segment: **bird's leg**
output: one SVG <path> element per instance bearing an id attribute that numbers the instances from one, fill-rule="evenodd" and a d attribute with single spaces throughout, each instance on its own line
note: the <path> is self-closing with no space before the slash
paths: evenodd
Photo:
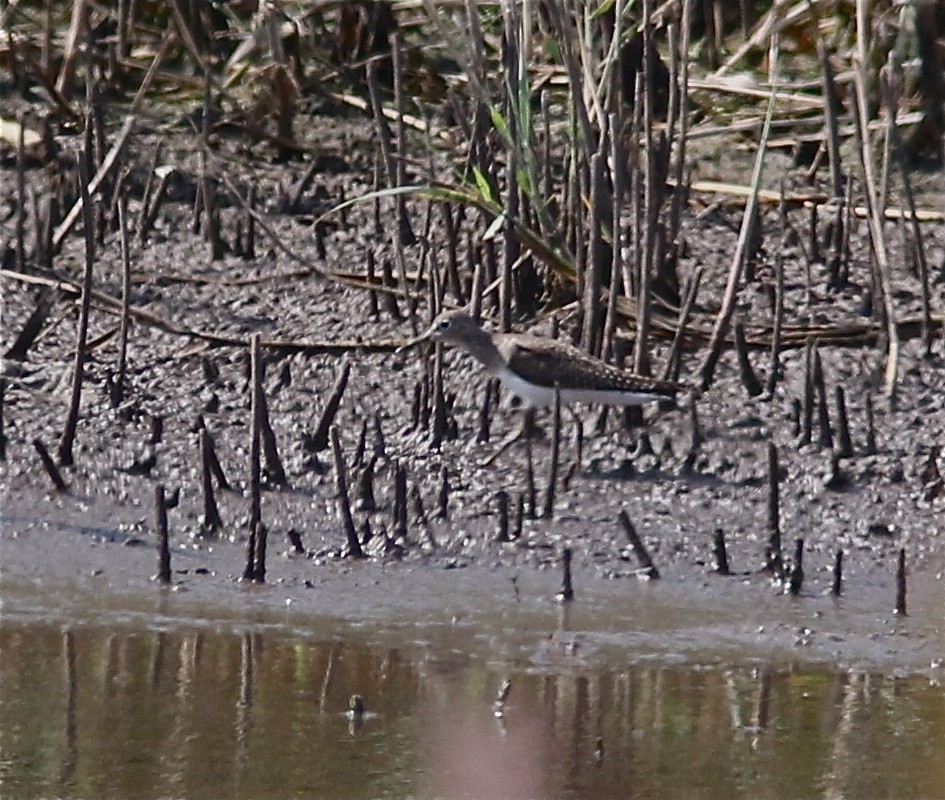
<path id="1" fill-rule="evenodd" d="M 525 408 L 524 411 L 521 424 L 511 432 L 509 436 L 504 439 L 496 452 L 483 462 L 481 466 L 489 466 L 495 462 L 502 453 L 519 440 L 531 440 L 542 438 L 544 434 L 540 427 L 536 423 L 535 418 L 536 412 L 534 408 Z"/>
<path id="2" fill-rule="evenodd" d="M 583 468 L 583 453 L 584 431 L 583 421 L 575 409 L 570 407 L 568 409 L 572 416 L 574 424 L 574 435 L 575 453 L 572 468 L 576 472 L 581 472 Z"/>
<path id="3" fill-rule="evenodd" d="M 542 430 L 536 423 L 536 409 L 532 408 L 526 408 L 523 413 L 522 422 L 518 432 L 519 437 L 530 439 L 538 439 L 543 438 L 544 434 Z"/>

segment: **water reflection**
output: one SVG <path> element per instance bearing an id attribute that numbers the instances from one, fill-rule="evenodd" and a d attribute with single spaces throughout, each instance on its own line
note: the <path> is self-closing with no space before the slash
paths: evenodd
<path id="1" fill-rule="evenodd" d="M 0 629 L 0 718 L 2 722 L 2 797 L 51 796 L 102 798 L 331 796 L 340 798 L 427 795 L 455 797 L 878 797 L 938 797 L 945 782 L 945 692 L 924 679 L 899 680 L 879 674 L 746 668 L 712 669 L 655 665 L 599 670 L 557 665 L 553 668 L 472 659 L 454 651 L 435 653 L 423 648 L 378 648 L 347 641 L 316 641 L 253 632 L 155 631 L 4 625 Z M 368 713 L 358 721 L 345 713 L 354 694 L 362 695 Z M 512 685 L 499 717 L 492 706 L 505 679 Z"/>

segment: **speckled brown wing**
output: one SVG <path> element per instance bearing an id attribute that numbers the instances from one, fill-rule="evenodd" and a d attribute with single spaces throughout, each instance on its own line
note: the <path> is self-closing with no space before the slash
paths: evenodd
<path id="1" fill-rule="evenodd" d="M 526 380 L 540 386 L 552 388 L 557 384 L 561 388 L 579 388 L 609 391 L 632 391 L 649 392 L 667 398 L 673 398 L 680 388 L 677 384 L 637 375 L 608 364 L 566 343 L 555 340 L 523 335 L 504 335 L 497 337 L 497 348 L 510 369 Z"/>

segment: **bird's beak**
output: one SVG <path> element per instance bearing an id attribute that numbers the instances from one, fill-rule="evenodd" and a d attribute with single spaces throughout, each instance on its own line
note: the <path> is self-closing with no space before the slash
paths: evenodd
<path id="1" fill-rule="evenodd" d="M 432 326 L 431 328 L 397 348 L 394 353 L 399 354 L 425 341 L 429 340 L 433 330 Z"/>

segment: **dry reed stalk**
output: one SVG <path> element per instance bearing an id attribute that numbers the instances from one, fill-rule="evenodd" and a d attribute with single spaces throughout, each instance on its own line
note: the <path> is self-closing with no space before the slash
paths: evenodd
<path id="1" fill-rule="evenodd" d="M 905 146 L 896 123 L 897 106 L 888 75 L 888 71 L 884 70 L 881 79 L 884 99 L 890 124 L 889 133 L 902 181 L 902 186 L 906 201 L 920 281 L 922 305 L 922 340 L 926 357 L 931 354 L 932 332 L 929 272 L 921 226 L 916 218 L 916 207 Z"/>
<path id="2" fill-rule="evenodd" d="M 896 322 L 891 273 L 881 211 L 879 205 L 880 194 L 874 171 L 874 158 L 868 131 L 868 101 L 866 84 L 867 80 L 865 65 L 856 57 L 854 79 L 856 91 L 853 97 L 858 131 L 859 154 L 867 205 L 871 247 L 874 257 L 877 281 L 882 297 L 888 346 L 884 376 L 884 392 L 894 400 L 898 375 L 900 341 Z M 858 0 L 858 6 L 863 5 L 862 0 Z"/>
<path id="3" fill-rule="evenodd" d="M 127 349 L 130 319 L 129 317 L 131 277 L 129 242 L 127 219 L 127 194 L 124 190 L 119 199 L 119 218 L 122 267 L 122 282 L 121 309 L 118 350 L 115 385 L 115 396 L 112 400 L 114 406 L 119 405 L 123 396 L 126 377 Z"/>
<path id="4" fill-rule="evenodd" d="M 684 187 L 689 120 L 689 98 L 690 84 L 689 71 L 691 23 L 691 13 L 694 0 L 683 0 L 681 16 L 681 34 L 680 85 L 676 91 L 679 97 L 679 110 L 678 115 L 679 127 L 673 173 L 674 185 L 670 208 L 669 239 L 674 251 L 678 252 L 679 246 L 681 212 L 688 189 Z"/>
<path id="5" fill-rule="evenodd" d="M 706 391 L 711 384 L 714 373 L 735 308 L 739 285 L 744 268 L 749 245 L 757 215 L 758 205 L 758 193 L 761 183 L 764 161 L 775 105 L 776 92 L 772 91 L 753 169 L 751 191 L 743 216 L 742 223 L 726 285 L 722 303 L 710 341 L 707 355 L 701 367 L 701 388 Z M 772 75 L 776 74 L 775 70 L 777 47 L 776 41 L 772 41 Z"/>
<path id="6" fill-rule="evenodd" d="M 93 270 L 95 259 L 94 232 L 94 223 L 90 197 L 88 178 L 88 159 L 90 155 L 87 151 L 78 155 L 80 183 L 80 206 L 83 212 L 85 240 L 85 262 L 73 370 L 72 392 L 66 422 L 58 450 L 59 465 L 70 466 L 74 464 L 73 446 L 76 433 L 83 382 L 89 319 L 92 295 Z"/>

